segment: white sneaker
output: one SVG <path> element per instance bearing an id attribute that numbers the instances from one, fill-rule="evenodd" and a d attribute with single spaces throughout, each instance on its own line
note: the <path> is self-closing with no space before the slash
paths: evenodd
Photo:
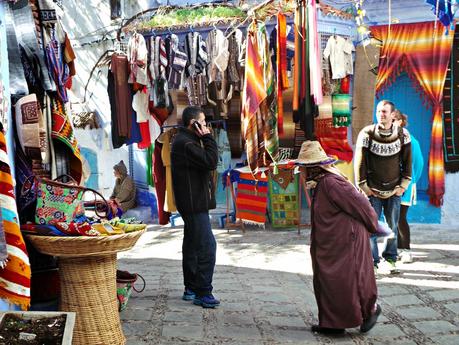
<path id="1" fill-rule="evenodd" d="M 378 273 L 383 274 L 397 274 L 401 272 L 396 268 L 396 266 L 395 262 L 392 261 L 382 260 L 379 265 L 378 268 Z"/>
<path id="2" fill-rule="evenodd" d="M 406 250 L 402 251 L 400 260 L 402 264 L 412 263 L 413 262 L 413 258 L 410 250 Z"/>

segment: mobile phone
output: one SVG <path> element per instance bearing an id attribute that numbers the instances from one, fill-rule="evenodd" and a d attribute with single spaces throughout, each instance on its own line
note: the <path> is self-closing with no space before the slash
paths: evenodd
<path id="1" fill-rule="evenodd" d="M 197 131 L 198 129 L 198 131 L 202 129 L 202 127 L 200 123 L 196 121 L 196 122 L 193 123 L 193 127 L 194 126 Z"/>

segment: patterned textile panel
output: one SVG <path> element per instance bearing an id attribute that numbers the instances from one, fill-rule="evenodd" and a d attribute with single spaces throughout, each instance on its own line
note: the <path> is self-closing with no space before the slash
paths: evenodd
<path id="1" fill-rule="evenodd" d="M 459 30 L 455 30 L 454 38 L 449 68 L 446 77 L 443 95 L 443 114 L 444 134 L 443 138 L 444 142 L 445 168 L 446 172 L 454 173 L 459 171 L 459 109 L 459 41 Z"/>
<path id="2" fill-rule="evenodd" d="M 268 179 L 265 175 L 263 178 L 261 173 L 256 174 L 256 180 L 251 173 L 240 173 L 237 189 L 236 202 L 237 218 L 242 220 L 244 223 L 264 227 L 266 219 L 266 211 L 268 199 Z"/>
<path id="3" fill-rule="evenodd" d="M 269 179 L 269 185 L 270 207 L 269 207 L 272 226 L 277 228 L 288 227 L 292 227 L 298 224 L 298 175 L 295 175 L 285 189 L 276 181 L 272 178 Z M 291 170 L 287 173 L 291 174 Z"/>

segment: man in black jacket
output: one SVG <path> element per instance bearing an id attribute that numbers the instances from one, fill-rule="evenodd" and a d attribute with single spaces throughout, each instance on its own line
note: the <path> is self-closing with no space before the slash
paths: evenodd
<path id="1" fill-rule="evenodd" d="M 171 152 L 171 159 L 172 177 L 176 206 L 184 221 L 184 235 L 182 249 L 182 262 L 185 290 L 183 296 L 183 300 L 193 300 L 194 304 L 213 309 L 221 303 L 212 295 L 212 280 L 216 258 L 216 242 L 211 228 L 208 210 L 216 207 L 214 192 L 211 177 L 211 172 L 216 169 L 218 160 L 218 150 L 217 145 L 206 126 L 205 115 L 199 107 L 190 106 L 184 109 L 182 116 L 182 121 L 185 128 L 181 128 L 173 140 Z"/>

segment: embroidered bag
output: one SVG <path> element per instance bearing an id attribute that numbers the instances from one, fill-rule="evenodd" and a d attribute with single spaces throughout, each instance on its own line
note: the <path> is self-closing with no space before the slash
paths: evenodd
<path id="1" fill-rule="evenodd" d="M 38 224 L 46 224 L 60 222 L 70 223 L 76 218 L 85 214 L 85 210 L 83 200 L 83 196 L 85 192 L 92 192 L 95 196 L 99 196 L 102 200 L 101 202 L 106 205 L 105 210 L 108 210 L 108 204 L 102 195 L 96 191 L 92 189 L 84 187 L 78 185 L 74 179 L 67 175 L 59 176 L 56 180 L 51 180 L 34 176 L 29 177 L 23 185 L 21 195 L 29 196 L 31 193 L 36 198 L 35 221 Z M 96 207 L 95 211 L 96 215 L 102 218 L 106 218 L 107 212 L 101 215 Z M 71 182 L 58 182 L 63 177 L 70 178 Z"/>

